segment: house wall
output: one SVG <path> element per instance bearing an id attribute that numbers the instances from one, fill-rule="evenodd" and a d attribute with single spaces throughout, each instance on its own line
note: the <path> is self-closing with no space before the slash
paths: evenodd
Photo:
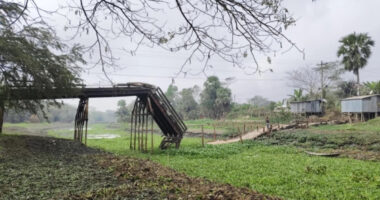
<path id="1" fill-rule="evenodd" d="M 291 103 L 291 112 L 294 113 L 304 113 L 306 108 L 305 109 L 305 104 L 298 102 L 294 103 Z"/>
<path id="2" fill-rule="evenodd" d="M 370 98 L 363 99 L 363 112 L 367 112 L 372 113 L 377 112 L 377 96 L 374 96 Z"/>
<path id="3" fill-rule="evenodd" d="M 290 105 L 292 114 L 293 113 L 321 113 L 322 111 L 321 102 L 319 101 L 310 101 L 308 102 L 292 102 Z"/>
<path id="4" fill-rule="evenodd" d="M 369 113 L 380 112 L 380 96 L 373 96 L 373 97 L 361 99 L 343 100 L 341 102 L 341 112 L 346 113 Z"/>
<path id="5" fill-rule="evenodd" d="M 345 100 L 341 101 L 341 112 L 348 113 L 361 113 L 363 109 L 362 99 L 356 99 L 354 100 Z"/>
<path id="6" fill-rule="evenodd" d="M 322 108 L 321 103 L 320 101 L 313 101 L 311 102 L 310 103 L 310 110 L 308 110 L 308 112 L 315 113 L 320 113 L 322 112 Z"/>

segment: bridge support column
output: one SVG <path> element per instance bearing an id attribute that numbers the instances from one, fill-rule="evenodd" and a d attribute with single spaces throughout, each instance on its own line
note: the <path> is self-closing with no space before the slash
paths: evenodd
<path id="1" fill-rule="evenodd" d="M 3 127 L 4 115 L 4 102 L 2 101 L 0 101 L 0 135 L 2 132 Z"/>
<path id="2" fill-rule="evenodd" d="M 87 133 L 88 123 L 88 119 L 89 99 L 84 97 L 80 99 L 75 118 L 74 133 L 74 140 L 79 141 L 83 143 L 83 138 L 84 138 L 84 143 L 87 144 Z M 85 134 L 84 137 L 83 136 L 83 132 Z"/>
<path id="3" fill-rule="evenodd" d="M 147 97 L 137 97 L 132 112 L 131 120 L 130 145 L 130 149 L 136 150 L 136 149 L 143 152 L 147 152 L 148 150 L 148 135 L 149 127 L 148 129 L 149 122 L 150 120 L 153 124 L 153 117 L 151 117 L 152 113 L 153 113 L 149 106 L 150 102 Z"/>

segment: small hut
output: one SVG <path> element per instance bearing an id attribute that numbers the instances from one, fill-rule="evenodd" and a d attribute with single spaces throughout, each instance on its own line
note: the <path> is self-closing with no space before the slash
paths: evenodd
<path id="1" fill-rule="evenodd" d="M 376 94 L 374 95 L 357 96 L 344 99 L 341 100 L 341 111 L 342 113 L 351 114 L 355 114 L 358 118 L 359 114 L 362 121 L 366 119 L 371 119 L 378 116 L 380 112 L 380 94 Z"/>
<path id="2" fill-rule="evenodd" d="M 293 113 L 297 114 L 316 115 L 320 115 L 324 113 L 323 105 L 325 101 L 322 99 L 316 99 L 318 100 L 300 101 L 294 102 L 290 102 L 290 111 Z"/>

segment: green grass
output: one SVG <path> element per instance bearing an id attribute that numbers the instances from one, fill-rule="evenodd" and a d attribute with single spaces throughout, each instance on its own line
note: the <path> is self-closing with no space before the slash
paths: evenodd
<path id="1" fill-rule="evenodd" d="M 378 162 L 363 161 L 350 159 L 313 157 L 307 155 L 293 147 L 279 146 L 268 146 L 254 142 L 247 142 L 243 144 L 233 144 L 213 146 L 208 145 L 204 148 L 201 147 L 199 138 L 184 138 L 180 150 L 170 149 L 164 152 L 156 149 L 153 154 L 141 153 L 129 150 L 129 138 L 116 138 L 118 139 L 100 140 L 89 140 L 89 146 L 96 147 L 121 155 L 127 155 L 141 158 L 150 159 L 185 173 L 191 176 L 201 177 L 205 177 L 209 179 L 242 187 L 247 187 L 262 193 L 283 197 L 287 199 L 376 199 L 380 198 L 380 166 Z M 156 147 L 159 141 L 155 137 Z"/>
<path id="2" fill-rule="evenodd" d="M 121 127 L 115 128 L 111 128 L 107 127 L 107 124 L 90 124 L 88 127 L 88 136 L 98 135 L 109 134 L 120 136 L 125 136 L 129 133 L 128 125 L 121 125 Z M 62 138 L 72 138 L 74 130 L 65 128 L 63 129 L 54 129 L 48 130 L 48 135 L 50 136 Z"/>
<path id="3" fill-rule="evenodd" d="M 356 133 L 367 132 L 371 131 L 372 132 L 380 132 L 380 118 L 377 118 L 366 122 L 360 123 L 349 124 L 335 125 L 328 125 L 316 127 L 312 128 L 316 130 L 337 131 L 335 130 L 342 131 L 344 130 L 349 131 L 355 131 Z"/>
<path id="4" fill-rule="evenodd" d="M 264 136 L 257 139 L 258 142 L 268 145 L 288 145 L 308 150 L 320 152 L 320 151 L 325 152 L 337 151 L 341 153 L 340 156 L 366 160 L 375 160 L 380 161 L 380 129 L 379 119 L 375 119 L 367 122 L 354 124 L 332 125 L 325 125 L 308 129 L 287 130 L 273 133 L 269 136 Z"/>
<path id="5" fill-rule="evenodd" d="M 246 132 L 250 131 L 254 129 L 258 126 L 261 128 L 264 124 L 263 120 L 252 119 L 232 120 L 217 120 L 209 119 L 205 119 L 189 120 L 185 121 L 186 126 L 188 127 L 188 131 L 190 132 L 194 132 L 201 133 L 202 127 L 203 125 L 203 129 L 205 133 L 212 134 L 214 131 L 214 125 L 215 127 L 216 133 L 220 136 L 224 137 L 235 136 L 239 133 L 239 129 L 241 133 L 242 132 L 244 128 L 244 123 L 246 126 Z"/>
<path id="6" fill-rule="evenodd" d="M 87 142 L 89 146 L 99 148 L 120 155 L 125 155 L 152 160 L 194 177 L 203 177 L 220 182 L 242 187 L 247 187 L 262 193 L 282 197 L 286 199 L 380 199 L 380 163 L 375 161 L 367 161 L 344 158 L 328 158 L 307 156 L 296 144 L 305 143 L 305 147 L 318 148 L 340 148 L 340 146 L 368 146 L 375 141 L 379 141 L 378 119 L 361 124 L 348 125 L 322 126 L 310 129 L 278 134 L 282 139 L 276 140 L 272 138 L 264 138 L 259 141 L 214 146 L 208 145 L 202 149 L 200 138 L 184 138 L 180 150 L 172 149 L 162 151 L 157 148 L 162 138 L 158 135 L 154 135 L 154 153 L 142 153 L 129 150 L 129 136 L 112 139 L 92 139 Z M 109 133 L 113 132 L 127 134 L 125 130 L 116 129 L 110 130 L 104 125 L 92 125 L 94 131 Z M 272 144 L 285 144 L 279 146 Z M 278 141 L 287 141 L 282 143 Z"/>
<path id="7" fill-rule="evenodd" d="M 3 126 L 4 128 L 11 127 L 18 127 L 27 128 L 42 127 L 46 126 L 49 123 L 28 123 L 22 122 L 24 123 L 4 123 Z"/>

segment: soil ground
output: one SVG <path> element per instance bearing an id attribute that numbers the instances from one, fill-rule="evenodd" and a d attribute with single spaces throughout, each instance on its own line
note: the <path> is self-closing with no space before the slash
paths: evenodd
<path id="1" fill-rule="evenodd" d="M 220 184 L 200 178 L 192 178 L 151 161 L 122 156 L 118 156 L 95 149 L 86 147 L 79 143 L 71 140 L 52 138 L 48 137 L 3 135 L 0 138 L 0 199 L 165 199 L 277 199 L 260 194 L 246 188 L 237 188 L 227 184 Z"/>
<path id="2" fill-rule="evenodd" d="M 265 131 L 261 129 L 253 131 L 244 134 L 244 135 L 241 136 L 241 140 L 251 140 L 256 138 L 266 133 L 265 132 Z M 240 137 L 237 137 L 226 140 L 218 140 L 207 143 L 210 144 L 215 145 L 222 144 L 227 144 L 236 142 L 240 141 Z M 287 125 L 278 125 L 280 126 L 275 128 L 277 132 L 278 127 L 279 128 L 282 128 L 286 126 Z"/>

